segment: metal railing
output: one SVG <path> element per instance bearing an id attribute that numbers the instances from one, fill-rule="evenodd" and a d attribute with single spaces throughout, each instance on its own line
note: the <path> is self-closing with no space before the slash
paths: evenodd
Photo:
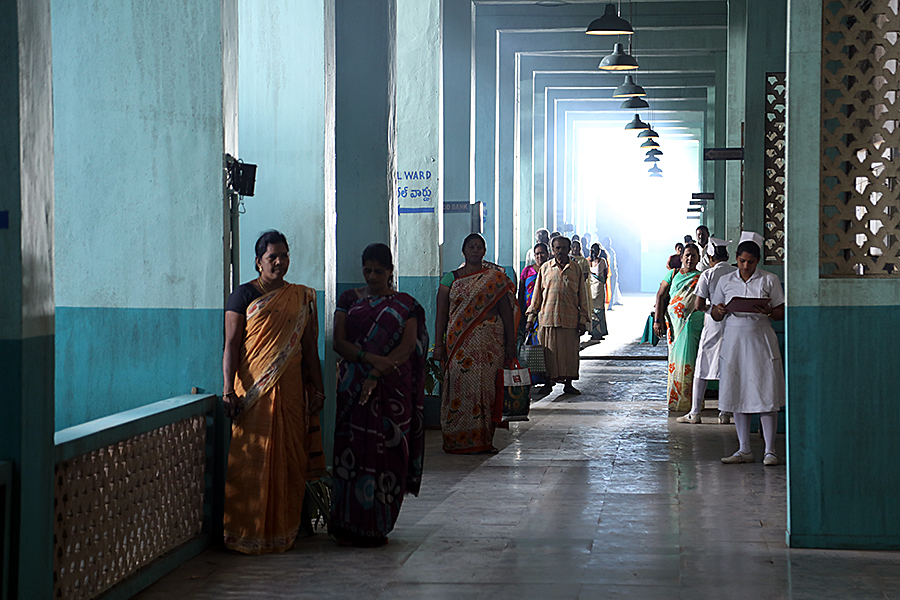
<path id="1" fill-rule="evenodd" d="M 111 599 L 128 598 L 208 547 L 210 541 L 221 534 L 222 494 L 225 463 L 223 417 L 216 395 L 192 395 L 176 397 L 69 428 L 55 434 L 54 598 L 70 600 Z"/>

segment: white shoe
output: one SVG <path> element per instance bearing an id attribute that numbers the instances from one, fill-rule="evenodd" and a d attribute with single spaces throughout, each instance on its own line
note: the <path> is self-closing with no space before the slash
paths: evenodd
<path id="1" fill-rule="evenodd" d="M 721 462 L 725 464 L 751 463 L 755 460 L 752 452 L 748 453 L 742 453 L 738 451 L 733 455 L 721 458 Z"/>
<path id="2" fill-rule="evenodd" d="M 701 424 L 701 419 L 699 413 L 697 414 L 688 413 L 680 417 L 676 418 L 676 422 L 680 423 L 697 424 Z"/>
<path id="3" fill-rule="evenodd" d="M 771 452 L 767 452 L 764 457 L 763 462 L 764 466 L 777 466 L 779 463 L 777 455 Z"/>
<path id="4" fill-rule="evenodd" d="M 732 413 L 728 412 L 719 412 L 719 424 L 728 424 L 732 422 Z"/>

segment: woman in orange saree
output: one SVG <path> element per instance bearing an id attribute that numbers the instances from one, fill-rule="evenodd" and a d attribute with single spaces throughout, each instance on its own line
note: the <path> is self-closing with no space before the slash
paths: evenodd
<path id="1" fill-rule="evenodd" d="M 495 430 L 502 419 L 502 398 L 497 395 L 496 378 L 505 361 L 516 358 L 516 326 L 517 308 L 514 285 L 504 273 L 482 264 L 487 245 L 479 234 L 471 234 L 464 240 L 463 251 L 466 261 L 463 267 L 446 275 L 441 281 L 437 299 L 436 344 L 433 357 L 443 362 L 444 374 L 442 385 L 441 425 L 444 452 L 458 454 L 496 451 L 492 443 Z"/>
<path id="2" fill-rule="evenodd" d="M 321 411 L 324 396 L 317 344 L 317 322 L 315 290 L 305 286 L 287 283 L 283 278 L 289 266 L 288 246 L 284 236 L 277 232 L 265 232 L 256 245 L 258 279 L 238 287 L 229 299 L 226 311 L 226 341 L 223 362 L 225 408 L 233 419 L 225 493 L 224 537 L 228 548 L 248 554 L 286 551 L 293 545 L 301 526 L 303 501 L 306 481 L 317 479 L 325 470 L 317 412 Z"/>

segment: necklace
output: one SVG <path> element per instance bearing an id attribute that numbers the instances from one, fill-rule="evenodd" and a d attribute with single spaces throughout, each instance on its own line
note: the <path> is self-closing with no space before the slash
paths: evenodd
<path id="1" fill-rule="evenodd" d="M 260 275 L 257 279 L 257 283 L 264 295 L 268 292 L 268 291 L 262 280 Z"/>

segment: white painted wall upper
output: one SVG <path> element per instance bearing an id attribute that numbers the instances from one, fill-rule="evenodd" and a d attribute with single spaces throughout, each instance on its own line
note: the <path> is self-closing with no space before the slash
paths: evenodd
<path id="1" fill-rule="evenodd" d="M 325 73 L 324 6 L 322 0 L 279 1 L 240 4 L 240 39 L 239 132 L 241 160 L 258 165 L 255 196 L 245 198 L 246 213 L 240 217 L 241 257 L 241 282 L 254 278 L 254 244 L 260 233 L 269 229 L 281 230 L 288 239 L 292 259 L 287 280 L 325 290 L 325 217 L 324 212 L 325 150 Z"/>
<path id="2" fill-rule="evenodd" d="M 185 3 L 179 0 L 127 3 L 111 0 L 82 3 L 52 1 L 56 210 L 56 302 L 57 306 L 126 308 L 218 308 L 222 306 L 222 262 L 223 210 L 221 170 L 223 147 L 221 34 L 223 18 L 219 4 Z"/>

